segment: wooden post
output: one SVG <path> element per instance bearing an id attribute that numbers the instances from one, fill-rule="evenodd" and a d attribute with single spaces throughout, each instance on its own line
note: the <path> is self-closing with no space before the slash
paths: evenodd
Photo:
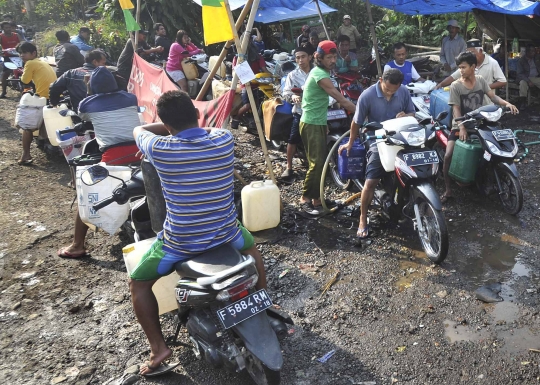
<path id="1" fill-rule="evenodd" d="M 366 0 L 366 7 L 368 15 L 369 25 L 370 23 L 370 29 L 372 36 L 372 40 L 375 54 L 376 58 L 377 67 L 378 75 L 380 78 L 382 76 L 382 72 L 381 65 L 378 48 L 378 44 L 372 15 L 370 1 Z"/>
<path id="2" fill-rule="evenodd" d="M 466 42 L 467 40 L 468 28 L 469 12 L 466 12 L 465 24 L 464 29 L 464 38 Z"/>
<path id="3" fill-rule="evenodd" d="M 508 62 L 507 41 L 507 16 L 508 15 L 504 14 L 504 38 L 503 45 L 504 43 L 505 61 L 505 73 L 507 85 L 506 86 L 506 100 L 508 103 L 509 99 L 509 78 L 508 80 L 509 73 Z"/>
<path id="4" fill-rule="evenodd" d="M 235 26 L 228 0 L 224 0 L 224 2 L 229 18 L 235 39 L 235 42 L 238 48 L 238 56 L 237 65 L 243 62 L 245 53 L 246 53 L 250 38 L 250 32 L 253 26 L 260 0 L 254 0 L 246 28 L 246 31 L 241 45 Z M 270 177 L 274 184 L 278 185 L 273 172 L 271 161 L 269 157 L 265 139 L 260 118 L 258 114 L 257 108 L 251 87 L 249 82 L 244 85 L 247 92 L 251 108 L 257 128 L 261 146 Z M 238 77 L 235 72 L 231 88 L 231 89 L 235 91 L 238 83 Z"/>
<path id="5" fill-rule="evenodd" d="M 140 21 L 140 14 L 141 4 L 141 0 L 137 0 L 136 17 L 136 21 L 138 25 Z M 134 54 L 137 50 L 138 48 L 138 31 L 135 31 L 134 34 Z"/>
<path id="6" fill-rule="evenodd" d="M 204 99 L 203 98 L 211 84 L 213 79 L 225 57 L 229 48 L 233 45 L 234 39 L 226 42 L 216 63 L 214 67 L 207 78 L 195 100 L 199 101 Z M 242 25 L 247 15 L 250 10 L 254 0 L 247 0 L 246 4 L 243 9 L 237 20 L 235 25 L 235 29 L 238 30 Z"/>
<path id="7" fill-rule="evenodd" d="M 324 17 L 320 8 L 320 6 L 318 0 L 314 0 L 314 2 L 317 8 L 319 16 L 321 20 L 323 27 L 325 33 L 327 37 L 327 40 L 330 40 L 330 38 L 324 19 Z"/>

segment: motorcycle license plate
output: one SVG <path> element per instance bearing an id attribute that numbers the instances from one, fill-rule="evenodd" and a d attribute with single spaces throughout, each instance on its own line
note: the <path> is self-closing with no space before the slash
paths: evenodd
<path id="1" fill-rule="evenodd" d="M 438 163 L 439 159 L 436 151 L 425 151 L 423 152 L 409 153 L 403 154 L 404 162 L 409 166 L 418 166 L 427 164 L 431 164 Z"/>
<path id="2" fill-rule="evenodd" d="M 343 119 L 347 118 L 347 115 L 345 111 L 341 109 L 336 109 L 338 110 L 328 110 L 327 113 L 327 120 L 334 120 Z"/>
<path id="3" fill-rule="evenodd" d="M 505 129 L 501 130 L 492 131 L 494 138 L 498 141 L 502 141 L 515 139 L 514 138 L 513 132 L 509 129 Z"/>
<path id="4" fill-rule="evenodd" d="M 263 311 L 272 306 L 272 301 L 264 289 L 262 289 L 245 297 L 217 311 L 217 315 L 225 329 L 228 329 Z"/>

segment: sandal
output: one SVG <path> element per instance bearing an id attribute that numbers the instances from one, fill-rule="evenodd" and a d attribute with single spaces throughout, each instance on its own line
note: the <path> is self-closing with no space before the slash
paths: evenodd
<path id="1" fill-rule="evenodd" d="M 88 252 L 85 250 L 75 253 L 68 252 L 66 247 L 60 249 L 57 253 L 58 257 L 63 258 L 77 259 L 78 258 L 88 257 L 89 256 Z"/>
<path id="2" fill-rule="evenodd" d="M 154 367 L 150 366 L 148 362 L 145 363 L 146 367 L 152 371 L 150 372 L 142 375 L 145 377 L 154 377 L 162 375 L 169 372 L 173 370 L 180 365 L 180 361 L 172 364 L 168 364 L 163 362 L 158 365 Z"/>
<path id="3" fill-rule="evenodd" d="M 313 216 L 317 216 L 321 214 L 321 211 L 314 207 L 311 202 L 302 202 L 300 206 L 302 210 L 308 214 Z"/>
<path id="4" fill-rule="evenodd" d="M 28 166 L 32 164 L 33 163 L 33 159 L 29 159 L 27 160 L 23 160 L 25 161 L 21 160 L 17 161 L 18 164 L 22 166 Z"/>
<path id="5" fill-rule="evenodd" d="M 449 195 L 443 194 L 440 198 L 441 203 L 444 204 L 454 199 L 454 197 L 453 195 Z"/>

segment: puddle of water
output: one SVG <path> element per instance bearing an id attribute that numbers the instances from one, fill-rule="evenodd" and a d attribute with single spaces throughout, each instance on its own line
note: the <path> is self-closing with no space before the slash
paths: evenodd
<path id="1" fill-rule="evenodd" d="M 414 283 L 414 281 L 425 276 L 426 272 L 424 266 L 416 262 L 407 260 L 399 261 L 400 270 L 404 275 L 399 278 L 396 282 L 395 285 L 398 289 L 399 292 L 401 292 L 412 286 Z"/>
<path id="2" fill-rule="evenodd" d="M 487 337 L 487 333 L 483 330 L 477 331 L 473 329 L 466 325 L 458 324 L 457 322 L 449 320 L 443 321 L 445 329 L 445 337 L 452 343 L 460 342 L 465 341 L 478 341 Z"/>
<path id="3" fill-rule="evenodd" d="M 351 242 L 348 239 L 349 234 L 355 234 L 356 228 L 349 230 L 345 225 L 350 225 L 350 220 L 348 223 L 334 220 L 336 218 L 324 217 L 316 221 L 307 221 L 305 230 L 309 237 L 316 246 L 323 249 L 331 250 L 338 249 L 340 241 Z M 346 237 L 348 241 L 344 241 Z"/>

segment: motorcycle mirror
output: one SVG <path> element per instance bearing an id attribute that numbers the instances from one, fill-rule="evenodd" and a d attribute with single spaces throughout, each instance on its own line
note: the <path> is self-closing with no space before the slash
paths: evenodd
<path id="1" fill-rule="evenodd" d="M 386 134 L 388 136 L 392 136 L 396 134 L 396 131 L 387 131 Z"/>
<path id="2" fill-rule="evenodd" d="M 443 120 L 444 119 L 448 116 L 448 112 L 447 111 L 443 111 L 437 115 L 436 120 L 439 121 Z"/>
<path id="3" fill-rule="evenodd" d="M 139 114 L 140 113 L 144 113 L 142 112 L 146 111 L 146 107 L 144 106 L 139 106 L 138 109 Z"/>
<path id="4" fill-rule="evenodd" d="M 109 175 L 109 171 L 103 166 L 95 165 L 83 172 L 81 176 L 81 180 L 85 185 L 90 186 L 94 185 L 106 179 Z"/>
<path id="5" fill-rule="evenodd" d="M 71 110 L 67 109 L 65 110 L 63 110 L 59 111 L 59 114 L 64 117 L 69 116 L 77 116 L 77 113 Z"/>

